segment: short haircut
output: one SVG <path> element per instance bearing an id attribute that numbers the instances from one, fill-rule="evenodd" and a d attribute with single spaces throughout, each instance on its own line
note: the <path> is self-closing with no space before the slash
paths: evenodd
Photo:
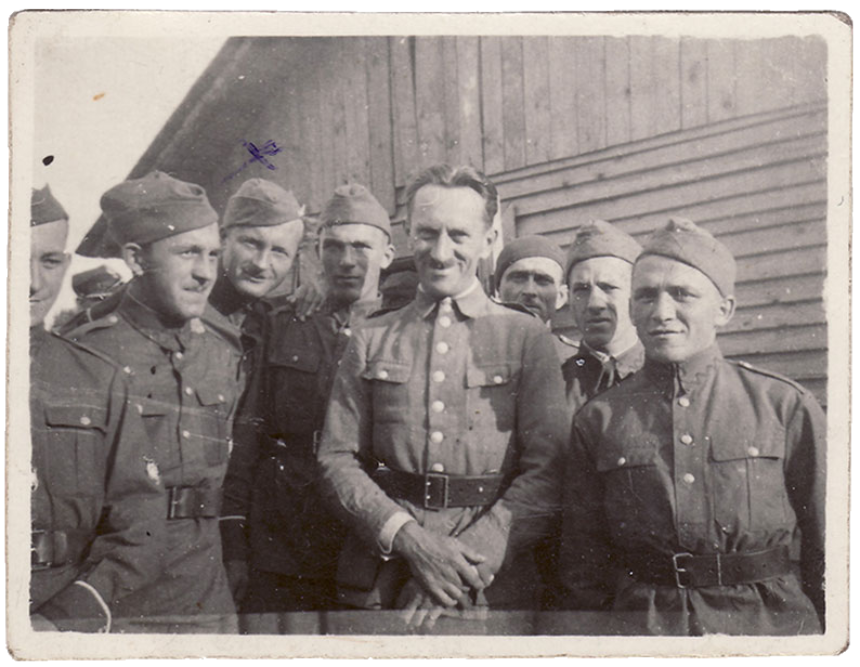
<path id="1" fill-rule="evenodd" d="M 407 204 L 407 221 L 410 225 L 415 195 L 425 185 L 436 185 L 449 188 L 466 187 L 471 189 L 481 196 L 484 202 L 484 219 L 486 226 L 491 226 L 498 209 L 498 194 L 495 185 L 481 172 L 470 166 L 463 166 L 453 167 L 447 164 L 440 164 L 431 167 L 420 173 L 409 185 L 406 192 Z"/>

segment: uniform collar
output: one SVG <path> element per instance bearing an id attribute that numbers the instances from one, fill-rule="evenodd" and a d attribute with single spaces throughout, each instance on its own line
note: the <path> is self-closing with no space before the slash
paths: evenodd
<path id="1" fill-rule="evenodd" d="M 118 307 L 119 313 L 139 332 L 160 346 L 175 352 L 187 346 L 191 334 L 204 332 L 205 328 L 198 317 L 185 322 L 181 327 L 169 327 L 164 324 L 158 313 L 135 298 L 130 289 L 125 291 Z"/>
<path id="2" fill-rule="evenodd" d="M 691 388 L 692 385 L 696 384 L 721 361 L 723 357 L 718 345 L 715 343 L 682 362 L 666 364 L 646 358 L 644 367 L 647 374 L 651 377 L 658 380 L 667 380 L 672 379 L 676 380 L 680 386 L 676 387 L 682 393 Z"/>
<path id="3" fill-rule="evenodd" d="M 581 340 L 579 353 L 575 356 L 582 357 L 592 356 L 603 365 L 612 358 L 615 362 L 615 370 L 618 375 L 622 379 L 642 368 L 644 363 L 645 357 L 644 347 L 638 339 L 633 345 L 615 357 L 604 352 L 597 351 L 592 348 L 583 340 Z"/>
<path id="4" fill-rule="evenodd" d="M 247 296 L 240 293 L 226 275 L 222 273 L 218 278 L 209 297 L 209 302 L 218 312 L 234 321 L 234 314 L 246 315 L 251 309 L 256 299 L 249 299 Z"/>
<path id="5" fill-rule="evenodd" d="M 330 300 L 326 300 L 319 313 L 332 317 L 340 327 L 347 326 L 352 323 L 358 323 L 366 319 L 368 315 L 380 309 L 382 301 L 382 297 L 377 293 L 376 297 L 372 299 L 367 299 L 354 302 L 347 307 L 339 307 Z"/>
<path id="6" fill-rule="evenodd" d="M 462 315 L 469 318 L 473 318 L 480 313 L 489 299 L 481 288 L 480 283 L 476 276 L 470 286 L 457 295 L 451 298 L 453 303 Z M 419 285 L 414 303 L 421 317 L 427 317 L 442 299 L 436 299 L 427 294 Z"/>

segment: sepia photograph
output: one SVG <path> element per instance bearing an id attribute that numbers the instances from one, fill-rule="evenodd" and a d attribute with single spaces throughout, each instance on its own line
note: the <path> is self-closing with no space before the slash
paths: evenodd
<path id="1" fill-rule="evenodd" d="M 839 13 L 324 14 L 241 12 L 22 11 L 10 16 L 10 185 L 6 482 L 7 648 L 15 659 L 183 657 L 441 657 L 835 655 L 848 645 L 851 18 Z"/>

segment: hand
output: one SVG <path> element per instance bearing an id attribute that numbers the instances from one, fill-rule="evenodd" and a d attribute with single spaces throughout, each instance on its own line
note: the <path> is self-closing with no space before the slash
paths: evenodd
<path id="1" fill-rule="evenodd" d="M 321 287 L 313 281 L 309 281 L 302 284 L 287 298 L 287 302 L 294 306 L 296 317 L 301 321 L 305 321 L 306 318 L 320 309 L 325 302 L 326 296 Z"/>
<path id="2" fill-rule="evenodd" d="M 45 617 L 40 614 L 30 614 L 30 618 L 32 629 L 37 632 L 52 631 L 59 631 L 59 628 L 55 624 Z"/>
<path id="3" fill-rule="evenodd" d="M 454 606 L 468 592 L 469 588 L 479 590 L 488 585 L 477 566 L 486 560 L 484 556 L 453 537 L 435 535 L 427 531 L 416 522 L 412 521 L 403 525 L 394 537 L 393 550 L 405 557 L 413 574 L 425 591 L 431 594 L 436 602 L 448 607 Z"/>
<path id="4" fill-rule="evenodd" d="M 409 630 L 423 629 L 429 631 L 433 629 L 438 618 L 446 613 L 447 607 L 437 604 L 433 599 L 421 586 L 415 578 L 408 581 L 401 591 L 396 605 L 398 609 L 404 609 L 402 617 Z"/>
<path id="5" fill-rule="evenodd" d="M 247 591 L 249 576 L 249 567 L 246 560 L 229 560 L 224 563 L 229 586 L 234 600 L 237 604 L 243 599 Z"/>

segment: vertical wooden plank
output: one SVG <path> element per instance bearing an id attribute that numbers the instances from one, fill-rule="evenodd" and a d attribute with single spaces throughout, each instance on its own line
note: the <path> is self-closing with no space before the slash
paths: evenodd
<path id="1" fill-rule="evenodd" d="M 526 155 L 526 164 L 544 163 L 550 159 L 551 130 L 550 111 L 549 80 L 548 38 L 544 36 L 525 36 L 523 40 L 523 73 Z"/>
<path id="2" fill-rule="evenodd" d="M 501 38 L 493 36 L 480 37 L 482 118 L 483 128 L 483 150 L 485 171 L 488 175 L 503 171 L 505 166 L 503 117 L 502 113 L 503 103 L 501 60 Z"/>
<path id="3" fill-rule="evenodd" d="M 682 128 L 698 127 L 707 123 L 707 45 L 704 40 L 695 38 L 683 37 L 680 44 L 681 74 L 681 124 Z"/>
<path id="4" fill-rule="evenodd" d="M 398 187 L 404 185 L 417 174 L 419 162 L 417 125 L 415 104 L 413 68 L 411 50 L 411 37 L 391 37 L 390 42 L 392 93 L 394 125 L 394 150 L 395 182 Z"/>
<path id="5" fill-rule="evenodd" d="M 375 196 L 391 215 L 396 212 L 392 136 L 392 125 L 388 41 L 388 37 L 367 37 L 366 44 L 368 116 L 370 148 L 370 188 Z"/>
<path id="6" fill-rule="evenodd" d="M 474 166 L 483 171 L 484 167 L 481 120 L 479 38 L 475 37 L 456 37 L 457 57 L 457 71 L 460 142 L 460 162 Z"/>
<path id="7" fill-rule="evenodd" d="M 580 38 L 561 36 L 550 36 L 548 40 L 548 49 L 551 120 L 551 141 L 550 154 L 552 160 L 574 156 L 578 153 L 578 134 L 576 108 L 576 41 Z"/>
<path id="8" fill-rule="evenodd" d="M 317 157 L 320 166 L 321 176 L 321 191 L 322 195 L 320 205 L 314 212 L 319 212 L 321 207 L 330 196 L 338 182 L 336 171 L 335 148 L 335 125 L 334 110 L 333 61 L 336 53 L 339 49 L 337 38 L 325 38 L 323 44 L 318 65 L 316 69 L 315 84 L 319 92 L 318 99 L 318 123 L 320 130 L 320 138 L 319 153 Z"/>
<path id="9" fill-rule="evenodd" d="M 631 129 L 630 125 L 631 121 L 630 102 L 631 91 L 630 84 L 630 52 L 627 38 L 605 37 L 606 68 L 606 129 L 607 145 L 611 146 L 629 142 Z"/>
<path id="10" fill-rule="evenodd" d="M 790 106 L 794 103 L 796 80 L 795 74 L 798 56 L 799 38 L 792 35 L 773 39 L 763 40 L 763 72 L 764 80 L 761 94 L 768 96 L 768 108 L 782 108 Z"/>
<path id="11" fill-rule="evenodd" d="M 349 180 L 368 186 L 370 180 L 369 157 L 370 153 L 368 119 L 367 79 L 366 55 L 364 37 L 344 37 L 345 95 L 345 106 L 348 171 Z"/>
<path id="12" fill-rule="evenodd" d="M 343 38 L 337 38 L 332 53 L 332 66 L 328 83 L 331 87 L 331 99 L 333 118 L 333 142 L 335 187 L 349 182 L 350 178 L 348 163 L 348 148 L 346 110 L 346 87 L 345 56 L 344 49 L 346 45 Z"/>
<path id="13" fill-rule="evenodd" d="M 319 79 L 315 74 L 322 58 L 323 45 L 320 38 L 309 38 L 303 46 L 300 73 L 302 83 L 300 87 L 300 131 L 304 147 L 304 161 L 302 168 L 307 172 L 307 190 L 301 203 L 305 204 L 308 212 L 319 211 L 326 198 L 325 189 L 323 185 L 322 162 L 317 158 L 321 153 L 321 136 L 323 132 L 318 114 L 320 88 Z"/>
<path id="14" fill-rule="evenodd" d="M 631 108 L 631 139 L 635 140 L 653 136 L 654 132 L 654 97 L 657 92 L 654 88 L 652 41 L 650 37 L 640 36 L 631 36 L 629 40 L 630 56 Z"/>
<path id="15" fill-rule="evenodd" d="M 459 90 L 457 56 L 457 45 L 455 37 L 441 37 L 442 61 L 442 67 L 439 76 L 443 82 L 444 100 L 444 109 L 443 113 L 444 125 L 443 143 L 445 150 L 445 159 L 449 164 L 456 165 L 461 164 Z"/>
<path id="16" fill-rule="evenodd" d="M 505 170 L 515 169 L 525 165 L 525 125 L 524 106 L 522 37 L 503 37 L 501 45 L 502 57 L 503 115 Z"/>
<path id="17" fill-rule="evenodd" d="M 736 69 L 735 56 L 735 47 L 738 40 L 717 39 L 719 40 L 707 40 L 706 45 L 707 50 L 708 112 L 708 121 L 713 122 L 738 116 L 736 84 L 738 73 Z"/>
<path id="18" fill-rule="evenodd" d="M 651 37 L 652 48 L 654 87 L 653 102 L 654 124 L 654 134 L 657 135 L 679 130 L 681 126 L 680 65 L 680 42 L 678 38 L 656 37 Z"/>
<path id="19" fill-rule="evenodd" d="M 800 104 L 823 101 L 827 99 L 827 44 L 820 36 L 798 38 L 795 56 L 791 59 L 794 66 L 794 104 Z"/>
<path id="20" fill-rule="evenodd" d="M 415 37 L 415 64 L 416 110 L 419 145 L 419 158 L 422 168 L 445 160 L 445 147 L 444 143 L 445 123 L 444 114 L 445 110 L 443 72 L 442 42 L 440 37 Z"/>
<path id="21" fill-rule="evenodd" d="M 576 104 L 579 152 L 584 153 L 606 147 L 605 61 L 603 37 L 583 37 L 576 41 Z"/>

